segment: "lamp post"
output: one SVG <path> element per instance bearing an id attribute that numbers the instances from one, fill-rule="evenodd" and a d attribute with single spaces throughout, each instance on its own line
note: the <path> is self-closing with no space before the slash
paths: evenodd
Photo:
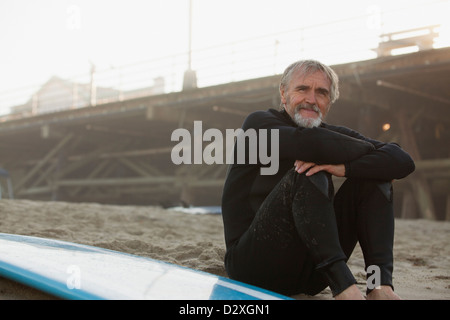
<path id="1" fill-rule="evenodd" d="M 197 88 L 197 80 L 196 73 L 192 68 L 192 1 L 194 0 L 190 0 L 189 3 L 189 22 L 188 49 L 188 69 L 185 71 L 183 81 L 183 91 L 186 90 Z"/>

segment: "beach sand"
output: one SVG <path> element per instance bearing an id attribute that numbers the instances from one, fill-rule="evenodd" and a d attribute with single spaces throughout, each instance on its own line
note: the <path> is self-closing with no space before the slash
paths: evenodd
<path id="1" fill-rule="evenodd" d="M 158 207 L 144 206 L 119 206 L 90 203 L 47 202 L 23 200 L 0 200 L 0 232 L 50 238 L 97 246 L 161 260 L 208 272 L 222 276 L 226 276 L 223 264 L 225 250 L 222 219 L 220 215 L 192 215 Z M 450 300 L 450 222 L 421 220 L 404 220 L 396 219 L 394 284 L 396 292 L 404 299 L 431 300 Z M 56 299 L 51 296 L 7 279 L 0 277 L 0 300 Z M 361 250 L 358 245 L 349 261 L 349 265 L 358 281 L 358 286 L 365 291 L 365 280 Z M 296 294 L 295 299 L 332 299 L 330 291 L 327 289 L 313 297 Z"/>

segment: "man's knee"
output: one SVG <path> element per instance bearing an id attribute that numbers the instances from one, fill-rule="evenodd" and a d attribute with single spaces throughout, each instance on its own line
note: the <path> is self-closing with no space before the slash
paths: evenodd
<path id="1" fill-rule="evenodd" d="M 385 199 L 389 202 L 393 201 L 392 200 L 393 194 L 392 183 L 388 181 L 368 180 L 363 180 L 363 186 L 360 187 L 361 190 L 366 190 L 366 192 L 370 194 L 373 191 L 381 193 Z"/>
<path id="2" fill-rule="evenodd" d="M 308 177 L 307 177 L 312 184 L 324 195 L 329 199 L 331 198 L 330 181 L 330 175 L 325 172 L 321 171 Z"/>
<path id="3" fill-rule="evenodd" d="M 393 198 L 393 189 L 392 182 L 388 181 L 384 181 L 369 179 L 354 179 L 350 178 L 346 180 L 341 188 L 345 186 L 349 186 L 354 196 L 361 194 L 374 194 L 378 193 L 382 195 L 388 202 L 391 202 Z"/>
<path id="4" fill-rule="evenodd" d="M 393 187 L 391 182 L 377 182 L 376 184 L 378 188 L 388 201 L 392 201 L 393 195 Z"/>
<path id="5" fill-rule="evenodd" d="M 310 176 L 306 176 L 305 173 L 299 174 L 294 169 L 290 169 L 286 174 L 284 178 L 291 180 L 293 184 L 297 184 L 305 185 L 314 186 L 315 189 L 320 191 L 326 198 L 331 199 L 333 192 L 332 184 L 330 182 L 331 176 L 327 172 L 321 171 L 314 174 Z"/>

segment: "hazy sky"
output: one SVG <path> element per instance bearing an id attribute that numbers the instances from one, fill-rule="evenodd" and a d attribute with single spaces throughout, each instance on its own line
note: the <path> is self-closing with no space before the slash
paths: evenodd
<path id="1" fill-rule="evenodd" d="M 66 77 L 89 72 L 91 62 L 100 68 L 122 65 L 188 51 L 189 0 L 1 0 L 0 5 L 0 100 L 3 92 L 16 88 L 43 83 L 53 75 Z M 323 24 L 359 16 L 366 16 L 366 25 L 360 32 L 372 32 L 378 28 L 408 28 L 425 22 L 427 15 L 423 15 L 419 18 L 409 15 L 393 19 L 387 15 L 383 25 L 370 13 L 426 3 L 446 3 L 444 8 L 449 9 L 448 1 L 400 0 L 344 0 L 340 1 L 264 0 L 193 0 L 193 20 L 192 47 L 194 51 L 212 46 L 294 29 Z M 434 20 L 448 20 L 449 12 L 438 11 Z M 0 114 L 5 113 L 5 108 L 0 104 Z"/>

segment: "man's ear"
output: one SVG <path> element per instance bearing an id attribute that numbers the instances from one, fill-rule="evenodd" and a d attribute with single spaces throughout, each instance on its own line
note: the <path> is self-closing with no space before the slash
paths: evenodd
<path id="1" fill-rule="evenodd" d="M 279 92 L 280 91 L 281 102 L 282 104 L 286 104 L 285 92 L 284 88 L 280 88 Z"/>

